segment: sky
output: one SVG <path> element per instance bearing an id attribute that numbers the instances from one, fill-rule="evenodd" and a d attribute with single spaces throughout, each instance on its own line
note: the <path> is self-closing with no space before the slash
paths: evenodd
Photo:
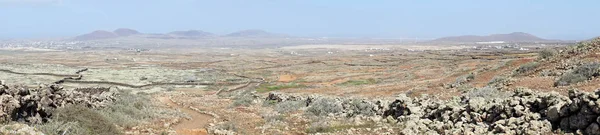
<path id="1" fill-rule="evenodd" d="M 594 0 L 497 0 L 493 1 L 481 0 L 18 0 L 17 0 L 0 0 L 0 38 L 31 38 L 54 37 L 69 37 L 91 32 L 95 30 L 113 30 L 117 28 L 130 28 L 145 33 L 165 33 L 178 30 L 201 30 L 218 34 L 224 34 L 247 29 L 262 29 L 270 32 L 309 37 L 360 37 L 383 38 L 433 38 L 462 35 L 485 35 L 501 33 L 524 32 L 551 39 L 578 40 L 589 39 L 600 35 L 600 10 L 596 10 L 600 1 Z"/>

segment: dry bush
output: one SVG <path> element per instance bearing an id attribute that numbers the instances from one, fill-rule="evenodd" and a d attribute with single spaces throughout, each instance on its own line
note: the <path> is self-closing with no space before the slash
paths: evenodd
<path id="1" fill-rule="evenodd" d="M 506 98 L 510 96 L 510 93 L 498 90 L 497 88 L 491 87 L 482 87 L 484 88 L 474 89 L 465 94 L 467 95 L 467 96 L 472 98 L 477 97 L 481 97 L 486 99 L 490 99 L 499 98 L 499 99 Z"/>
<path id="2" fill-rule="evenodd" d="M 551 49 L 545 49 L 538 53 L 539 56 L 538 59 L 548 59 L 556 55 L 556 51 Z"/>
<path id="3" fill-rule="evenodd" d="M 306 111 L 317 116 L 323 116 L 332 113 L 338 113 L 343 111 L 343 107 L 339 104 L 334 103 L 337 101 L 331 99 L 327 99 L 323 98 L 324 99 L 319 99 L 317 100 L 308 107 Z"/>
<path id="4" fill-rule="evenodd" d="M 234 102 L 232 104 L 233 107 L 242 106 L 249 106 L 254 102 L 255 98 L 254 96 L 249 93 L 249 91 L 245 91 L 241 93 L 233 98 Z"/>
<path id="5" fill-rule="evenodd" d="M 375 107 L 371 104 L 357 100 L 353 100 L 349 102 L 347 108 L 353 111 L 352 112 L 351 114 L 348 114 L 348 117 L 350 117 L 358 115 L 372 116 L 375 115 L 376 112 L 372 109 Z M 347 102 L 349 101 L 344 101 Z"/>
<path id="6" fill-rule="evenodd" d="M 571 72 L 564 74 L 556 83 L 555 81 L 555 86 L 565 86 L 576 83 L 583 82 L 590 79 L 594 77 L 600 76 L 600 63 L 590 63 L 588 64 L 582 65 L 578 67 Z"/>
<path id="7" fill-rule="evenodd" d="M 67 130 L 67 134 L 118 134 L 120 133 L 115 126 L 116 125 L 126 128 L 130 128 L 138 125 L 143 121 L 165 117 L 168 115 L 178 115 L 156 107 L 151 102 L 147 95 L 139 95 L 129 94 L 129 92 L 121 92 L 116 96 L 116 100 L 112 103 L 103 108 L 90 109 L 82 106 L 77 106 L 73 105 L 61 108 L 55 110 L 55 114 L 50 122 L 35 126 L 37 127 L 47 134 L 61 134 Z"/>
<path id="8" fill-rule="evenodd" d="M 77 105 L 71 105 L 61 108 L 57 109 L 53 118 L 55 121 L 66 122 L 76 122 L 80 127 L 75 131 L 80 131 L 86 134 L 111 135 L 121 134 L 121 131 L 118 130 L 116 126 L 112 123 L 105 117 L 96 111 L 93 110 L 86 107 L 81 106 Z M 57 133 L 55 132 L 49 132 L 52 133 Z M 72 127 L 75 128 L 77 127 Z M 56 131 L 59 132 L 61 131 Z"/>
<path id="9" fill-rule="evenodd" d="M 331 132 L 332 130 L 330 124 L 326 123 L 328 122 L 321 121 L 317 121 L 319 122 L 315 122 L 311 123 L 311 124 L 306 130 L 307 133 L 316 133 Z"/>
<path id="10" fill-rule="evenodd" d="M 35 125 L 35 128 L 46 134 L 51 135 L 64 135 L 62 134 L 69 135 L 78 135 L 91 134 L 83 127 L 77 122 L 72 122 L 56 121 L 53 121 L 42 124 Z"/>
<path id="11" fill-rule="evenodd" d="M 531 62 L 520 66 L 515 72 L 515 74 L 523 74 L 531 71 L 535 69 L 539 66 L 539 63 L 535 62 Z"/>
<path id="12" fill-rule="evenodd" d="M 295 111 L 299 109 L 300 108 L 305 107 L 306 103 L 301 101 L 285 101 L 287 102 L 283 102 L 275 104 L 274 107 L 275 110 L 280 113 L 287 113 Z"/>
<path id="13" fill-rule="evenodd" d="M 123 92 L 118 96 L 116 101 L 112 104 L 111 104 L 104 108 L 101 108 L 97 110 L 100 114 L 104 116 L 111 122 L 120 126 L 128 128 L 138 125 L 142 121 L 150 119 L 159 117 L 158 115 L 157 108 L 153 108 L 149 101 L 148 97 L 143 95 L 136 95 Z"/>

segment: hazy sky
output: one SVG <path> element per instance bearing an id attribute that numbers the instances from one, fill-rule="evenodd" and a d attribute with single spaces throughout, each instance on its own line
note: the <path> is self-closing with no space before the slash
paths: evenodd
<path id="1" fill-rule="evenodd" d="M 0 0 L 0 38 L 28 38 L 73 36 L 100 29 L 111 30 L 122 27 L 135 29 L 145 33 L 163 33 L 176 30 L 196 29 L 221 34 L 247 29 L 259 29 L 298 36 L 361 37 L 377 37 L 396 38 L 409 37 L 432 38 L 456 35 L 484 35 L 496 33 L 525 32 L 546 38 L 563 39 L 586 39 L 600 35 L 599 0 L 497 0 L 493 2 L 486 0 L 296 0 L 134 0 Z"/>

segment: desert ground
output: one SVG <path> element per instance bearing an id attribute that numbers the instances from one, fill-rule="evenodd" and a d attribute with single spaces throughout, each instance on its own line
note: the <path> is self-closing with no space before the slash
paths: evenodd
<path id="1" fill-rule="evenodd" d="M 22 123 L 46 134 L 112 132 L 126 134 L 176 134 L 191 135 L 214 134 L 447 134 L 459 133 L 552 134 L 572 133 L 596 134 L 600 120 L 597 111 L 586 115 L 595 118 L 583 127 L 566 124 L 566 128 L 561 127 L 562 121 L 548 114 L 549 107 L 542 109 L 528 109 L 524 111 L 541 116 L 523 119 L 545 121 L 538 125 L 530 124 L 532 130 L 518 129 L 519 124 L 501 128 L 492 123 L 505 119 L 494 119 L 487 123 L 470 122 L 472 127 L 454 124 L 449 127 L 441 125 L 437 131 L 429 124 L 410 126 L 413 115 L 420 114 L 410 107 L 423 106 L 430 101 L 440 105 L 454 101 L 458 104 L 464 104 L 469 112 L 475 113 L 479 109 L 468 108 L 477 100 L 497 98 L 512 101 L 525 91 L 542 102 L 545 95 L 536 95 L 540 93 L 552 93 L 565 98 L 564 105 L 580 102 L 574 94 L 581 92 L 589 95 L 599 88 L 598 70 L 582 81 L 567 81 L 569 85 L 557 85 L 566 74 L 573 72 L 580 66 L 599 61 L 598 42 L 588 44 L 585 49 L 574 47 L 585 45 L 563 44 L 541 47 L 533 43 L 525 49 L 506 48 L 476 49 L 475 45 L 422 45 L 400 44 L 377 45 L 369 44 L 313 44 L 272 47 L 241 48 L 235 47 L 163 47 L 140 51 L 116 48 L 67 50 L 30 49 L 26 50 L 10 49 L 0 50 L 0 78 L 6 86 L 19 85 L 33 89 L 59 85 L 65 89 L 106 88 L 106 92 L 116 93 L 109 102 L 99 101 L 103 104 L 86 110 L 99 113 L 98 119 L 102 119 L 115 129 L 89 130 L 81 120 L 61 115 L 78 108 L 69 106 L 56 110 L 43 122 L 33 123 L 27 119 L 11 118 L 12 123 Z M 436 118 L 420 116 L 421 121 L 416 123 L 435 123 Z M 591 102 L 590 109 L 600 104 L 597 97 Z M 520 96 L 523 106 L 530 107 L 524 102 L 530 97 Z M 76 122 L 83 126 L 68 126 L 70 122 Z M 565 111 L 560 118 L 570 118 Z M 502 104 L 499 100 L 484 101 Z M 357 109 L 348 111 L 348 104 Z M 521 120 L 521 115 L 515 115 L 514 119 Z M 476 126 L 484 127 L 481 131 Z"/>

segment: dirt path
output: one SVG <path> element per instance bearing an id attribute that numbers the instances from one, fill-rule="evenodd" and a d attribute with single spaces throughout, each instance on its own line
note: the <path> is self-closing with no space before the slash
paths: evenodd
<path id="1" fill-rule="evenodd" d="M 181 106 L 171 101 L 169 97 L 159 97 L 159 100 L 164 103 L 173 108 L 178 109 L 192 117 L 190 118 L 192 119 L 185 119 L 180 122 L 173 127 L 176 131 L 177 134 L 182 135 L 208 135 L 207 131 L 205 127 L 209 124 L 212 119 L 212 117 L 208 115 L 200 113 L 191 109 L 187 107 Z"/>

